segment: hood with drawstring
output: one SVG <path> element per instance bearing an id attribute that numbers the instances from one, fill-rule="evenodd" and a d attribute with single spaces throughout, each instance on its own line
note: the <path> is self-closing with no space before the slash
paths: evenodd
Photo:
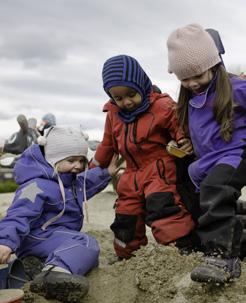
<path id="1" fill-rule="evenodd" d="M 29 148 L 23 153 L 21 157 L 16 163 L 14 170 L 15 179 L 16 183 L 20 185 L 27 182 L 31 181 L 36 178 L 39 178 L 51 180 L 53 179 L 57 180 L 57 177 L 54 176 L 54 168 L 47 162 L 42 153 L 39 145 L 37 143 L 30 148 Z M 70 175 L 72 174 L 67 174 Z"/>
<path id="2" fill-rule="evenodd" d="M 47 162 L 42 153 L 39 145 L 35 144 L 25 151 L 15 165 L 15 174 L 16 182 L 20 185 L 16 192 L 12 204 L 8 210 L 5 218 L 0 221 L 0 245 L 6 245 L 19 255 L 25 250 L 25 243 L 30 238 L 45 238 L 55 231 L 66 229 L 80 231 L 83 223 L 83 202 L 85 198 L 89 199 L 104 188 L 106 187 L 111 178 L 110 177 L 107 169 L 102 169 L 98 167 L 76 175 L 69 173 L 58 174 L 63 182 L 65 202 L 63 199 L 57 176 L 52 166 Z"/>

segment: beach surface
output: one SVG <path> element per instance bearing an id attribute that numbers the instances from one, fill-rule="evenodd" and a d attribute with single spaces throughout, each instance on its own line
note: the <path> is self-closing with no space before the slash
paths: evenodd
<path id="1" fill-rule="evenodd" d="M 140 249 L 133 258 L 112 264 L 114 259 L 113 240 L 113 235 L 109 228 L 114 218 L 114 212 L 113 205 L 117 197 L 110 186 L 97 195 L 88 202 L 89 206 L 89 222 L 84 224 L 83 230 L 94 236 L 98 241 L 101 247 L 100 262 L 99 267 L 93 270 L 87 275 L 90 285 L 90 289 L 88 293 L 81 302 L 86 303 L 178 303 L 242 303 L 246 302 L 246 263 L 242 261 L 242 273 L 241 278 L 230 284 L 222 286 L 214 286 L 196 283 L 191 280 L 189 274 L 192 269 L 201 260 L 201 254 L 197 253 L 187 256 L 180 255 L 175 247 L 171 246 L 167 247 L 156 244 L 152 237 L 150 229 L 147 230 L 149 241 L 148 245 Z M 48 300 L 43 297 L 30 292 L 28 282 L 24 288 L 25 292 L 24 303 L 31 303 L 60 302 L 53 300 Z M 3 216 L 12 200 L 14 194 L 0 194 L 0 216 Z M 246 200 L 246 189 L 243 189 L 242 199 Z"/>

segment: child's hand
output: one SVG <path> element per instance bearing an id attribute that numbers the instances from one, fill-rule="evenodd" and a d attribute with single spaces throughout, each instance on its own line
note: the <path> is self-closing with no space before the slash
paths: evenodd
<path id="1" fill-rule="evenodd" d="M 193 152 L 193 147 L 190 139 L 188 138 L 184 138 L 182 139 L 177 142 L 181 150 L 182 150 L 188 154 L 191 155 Z"/>
<path id="2" fill-rule="evenodd" d="M 10 247 L 4 245 L 0 245 L 0 264 L 4 264 L 9 262 L 8 261 L 10 260 L 10 258 L 12 251 Z"/>
<path id="3" fill-rule="evenodd" d="M 118 164 L 118 160 L 119 156 L 116 154 L 114 154 L 108 167 L 108 172 L 111 177 L 117 174 L 117 173 L 120 169 L 120 165 Z"/>

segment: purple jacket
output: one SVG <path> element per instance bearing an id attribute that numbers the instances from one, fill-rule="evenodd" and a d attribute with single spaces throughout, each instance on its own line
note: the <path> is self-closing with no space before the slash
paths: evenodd
<path id="1" fill-rule="evenodd" d="M 234 130 L 232 140 L 229 142 L 224 141 L 220 135 L 220 126 L 215 120 L 212 109 L 215 95 L 215 83 L 212 82 L 208 89 L 203 94 L 193 97 L 189 102 L 189 129 L 195 153 L 198 159 L 189 166 L 189 173 L 191 178 L 198 189 L 201 182 L 215 165 L 222 164 L 228 164 L 236 168 L 237 168 L 241 160 L 244 149 L 246 145 L 246 81 L 236 77 L 232 77 L 231 82 L 233 90 L 234 100 L 237 105 L 234 112 Z"/>
<path id="2" fill-rule="evenodd" d="M 37 143 L 28 148 L 17 162 L 15 168 L 16 182 L 21 185 L 17 190 L 12 204 L 8 210 L 5 218 L 0 223 L 0 244 L 9 246 L 14 251 L 20 247 L 23 239 L 27 236 L 41 239 L 47 237 L 56 230 L 61 230 L 65 228 L 72 230 L 80 231 L 83 223 L 83 210 L 82 206 L 84 198 L 83 189 L 85 172 L 77 175 L 68 173 L 59 174 L 64 185 L 66 202 L 65 205 L 65 210 L 62 216 L 44 230 L 40 227 L 49 220 L 59 214 L 63 210 L 64 204 L 57 178 L 54 174 L 54 170 L 47 162 L 43 156 Z M 97 167 L 86 171 L 86 198 L 90 198 L 107 186 L 108 183 L 111 178 L 108 173 L 108 169 L 102 169 Z"/>

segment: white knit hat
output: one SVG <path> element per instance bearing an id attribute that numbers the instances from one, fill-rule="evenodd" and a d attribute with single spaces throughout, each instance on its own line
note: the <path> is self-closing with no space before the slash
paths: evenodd
<path id="1" fill-rule="evenodd" d="M 45 130 L 44 136 L 39 136 L 38 141 L 39 145 L 44 145 L 45 157 L 48 163 L 54 168 L 56 163 L 68 157 L 75 156 L 84 156 L 87 160 L 88 145 L 86 141 L 85 137 L 82 131 L 78 128 L 59 126 L 54 126 Z"/>
<path id="2" fill-rule="evenodd" d="M 181 80 L 195 76 L 203 73 L 207 70 L 214 66 L 221 61 L 217 48 L 212 38 L 209 33 L 205 30 L 198 24 L 190 24 L 182 28 L 179 28 L 172 32 L 167 41 L 168 54 L 168 58 L 169 62 L 168 71 L 175 74 L 179 80 Z"/>

